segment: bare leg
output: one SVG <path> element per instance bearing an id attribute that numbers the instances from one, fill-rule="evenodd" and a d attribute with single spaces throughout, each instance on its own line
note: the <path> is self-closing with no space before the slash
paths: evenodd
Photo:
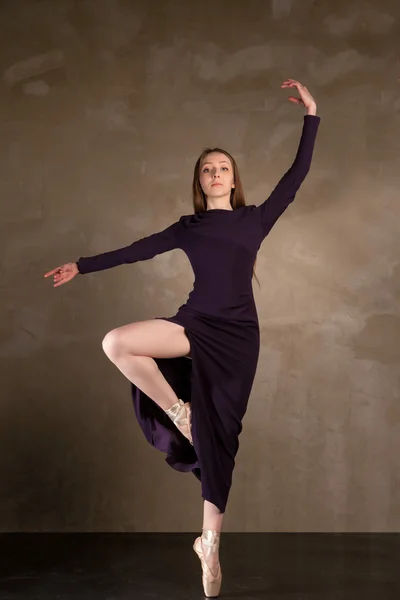
<path id="1" fill-rule="evenodd" d="M 142 356 L 134 356 L 127 354 L 123 354 L 115 361 L 111 359 L 117 367 L 125 376 L 164 410 L 171 408 L 178 400 L 178 399 L 173 389 L 164 377 L 159 369 L 157 364 L 153 358 Z"/>
<path id="2" fill-rule="evenodd" d="M 218 508 L 213 504 L 206 500 L 205 499 L 203 507 L 203 533 L 205 530 L 209 530 L 221 533 L 224 514 L 220 512 Z M 210 568 L 214 570 L 217 566 L 219 562 L 219 555 L 218 551 L 216 551 L 212 553 L 211 552 L 209 557 L 207 557 L 207 563 Z"/>
<path id="3" fill-rule="evenodd" d="M 224 513 L 221 513 L 217 507 L 213 504 L 206 500 L 204 500 L 203 509 L 203 529 L 208 529 L 216 531 L 221 532 Z"/>
<path id="4" fill-rule="evenodd" d="M 153 358 L 169 358 L 181 356 L 188 356 L 190 352 L 190 343 L 182 327 L 168 321 L 153 319 L 155 320 L 133 323 L 110 331 L 103 340 L 103 349 L 108 357 L 129 380 L 165 410 L 171 408 L 178 400 L 174 391 L 162 374 Z"/>

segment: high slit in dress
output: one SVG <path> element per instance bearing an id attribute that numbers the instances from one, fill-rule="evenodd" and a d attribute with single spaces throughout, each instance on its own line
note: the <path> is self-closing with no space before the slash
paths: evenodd
<path id="1" fill-rule="evenodd" d="M 257 367 L 260 344 L 259 323 L 252 288 L 252 269 L 261 244 L 277 220 L 293 200 L 309 170 L 320 120 L 319 116 L 305 115 L 299 146 L 294 162 L 270 195 L 262 204 L 241 206 L 233 210 L 213 209 L 184 216 L 164 230 L 135 241 L 129 246 L 94 256 L 80 258 L 77 263 L 79 272 L 83 274 L 150 259 L 159 254 L 178 248 L 182 249 L 188 257 L 195 275 L 194 285 L 185 304 L 181 306 L 173 317 L 156 317 L 182 326 L 190 342 L 190 358 L 185 356 L 168 359 L 154 359 L 178 397 L 191 403 L 193 446 L 176 428 L 164 411 L 135 385 L 131 384 L 133 407 L 140 426 L 148 442 L 166 454 L 166 462 L 177 471 L 192 472 L 201 482 L 202 497 L 217 506 L 224 513 L 229 494 L 242 425 Z"/>

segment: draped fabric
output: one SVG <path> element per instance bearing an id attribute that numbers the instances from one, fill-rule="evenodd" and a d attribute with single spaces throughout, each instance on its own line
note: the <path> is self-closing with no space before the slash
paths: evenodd
<path id="1" fill-rule="evenodd" d="M 148 442 L 166 454 L 166 461 L 173 468 L 183 472 L 193 472 L 201 482 L 202 496 L 224 512 L 229 495 L 242 425 L 254 379 L 258 362 L 260 342 L 258 318 L 252 288 L 252 272 L 257 253 L 263 241 L 279 218 L 294 199 L 310 168 L 320 117 L 305 114 L 301 137 L 295 160 L 268 198 L 260 206 L 251 205 L 239 207 L 233 210 L 213 209 L 184 216 L 162 231 L 135 241 L 126 247 L 90 257 L 81 257 L 77 264 L 81 274 L 150 259 L 159 254 L 178 248 L 185 252 L 194 271 L 195 282 L 187 300 L 172 317 L 158 317 L 183 327 L 190 342 L 191 358 L 155 359 L 162 373 L 180 398 L 191 403 L 193 447 L 176 428 L 161 408 L 135 385 L 131 384 L 133 404 L 137 419 Z"/>

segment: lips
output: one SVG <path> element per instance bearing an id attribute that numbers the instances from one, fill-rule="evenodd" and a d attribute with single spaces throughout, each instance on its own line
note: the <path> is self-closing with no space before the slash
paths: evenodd
<path id="1" fill-rule="evenodd" d="M 216 186 L 216 185 L 220 186 L 223 184 L 219 183 L 216 183 L 212 184 L 212 186 Z"/>

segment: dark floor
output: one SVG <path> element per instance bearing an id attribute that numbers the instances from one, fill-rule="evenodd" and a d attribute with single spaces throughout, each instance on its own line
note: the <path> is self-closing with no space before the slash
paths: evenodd
<path id="1" fill-rule="evenodd" d="M 0 533 L 0 599 L 49 600 L 120 600 L 203 599 L 200 562 L 190 547 L 197 534 L 92 534 Z M 242 534 L 222 533 L 220 556 L 223 573 L 223 583 L 220 597 L 225 599 L 314 600 L 400 600 L 400 534 Z"/>

